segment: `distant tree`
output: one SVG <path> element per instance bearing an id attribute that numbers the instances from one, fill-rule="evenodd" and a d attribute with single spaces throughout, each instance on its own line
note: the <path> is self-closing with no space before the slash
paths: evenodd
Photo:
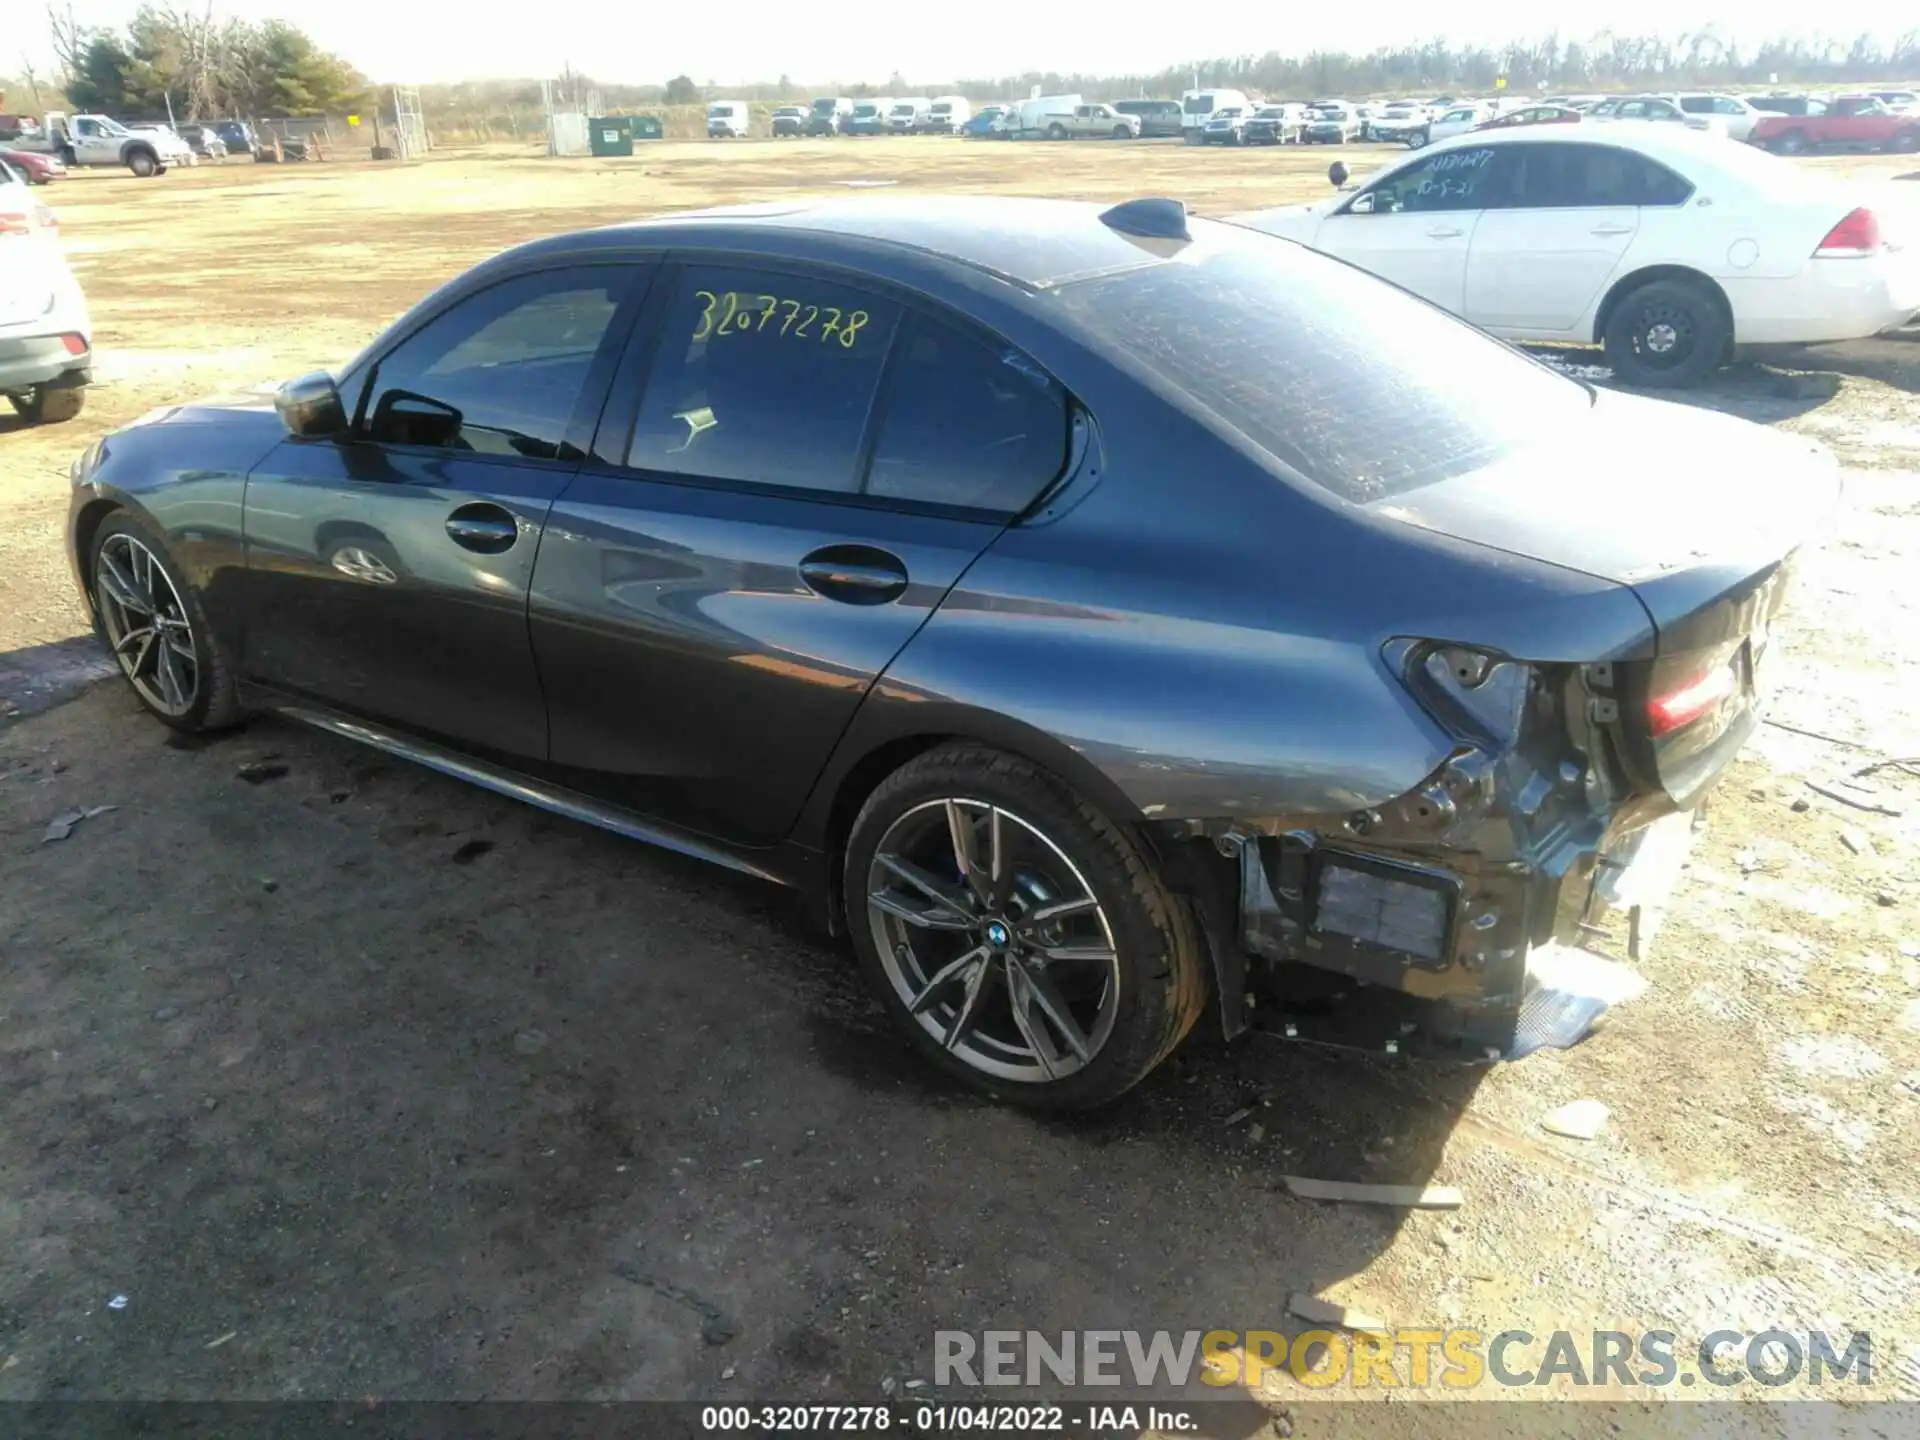
<path id="1" fill-rule="evenodd" d="M 701 97 L 699 89 L 689 76 L 682 74 L 674 77 L 667 82 L 664 99 L 667 104 L 680 105 L 697 103 Z"/>
<path id="2" fill-rule="evenodd" d="M 102 33 L 93 36 L 79 53 L 76 65 L 66 84 L 67 95 L 74 108 L 81 111 L 114 112 L 128 110 L 130 102 L 130 79 L 134 66 L 133 58 L 119 40 L 110 34 Z"/>

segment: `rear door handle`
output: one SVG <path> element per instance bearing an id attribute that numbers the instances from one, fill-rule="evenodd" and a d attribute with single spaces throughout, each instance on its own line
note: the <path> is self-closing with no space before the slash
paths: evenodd
<path id="1" fill-rule="evenodd" d="M 1591 233 L 1596 236 L 1615 236 L 1633 233 L 1635 227 L 1627 225 L 1602 225 L 1592 229 Z"/>
<path id="2" fill-rule="evenodd" d="M 807 587 L 824 598 L 854 605 L 877 605 L 891 602 L 905 592 L 909 579 L 904 563 L 889 552 L 866 545 L 834 545 L 815 550 L 801 560 L 797 571 Z"/>
<path id="3" fill-rule="evenodd" d="M 445 529 L 455 543 L 468 550 L 486 554 L 498 554 L 510 549 L 517 540 L 519 532 L 518 522 L 512 514 L 503 507 L 489 502 L 477 502 L 460 505 L 448 516 Z"/>
<path id="4" fill-rule="evenodd" d="M 1453 227 L 1432 227 L 1426 233 L 1430 238 L 1458 238 L 1464 233 L 1461 229 Z"/>

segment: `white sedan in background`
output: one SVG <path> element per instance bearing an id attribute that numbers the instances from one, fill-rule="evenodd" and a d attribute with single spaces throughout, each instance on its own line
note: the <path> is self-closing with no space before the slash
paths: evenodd
<path id="1" fill-rule="evenodd" d="M 1297 241 L 1364 268 L 1508 340 L 1543 343 L 1601 343 L 1618 379 L 1640 387 L 1695 384 L 1740 345 L 1829 342 L 1867 337 L 1906 322 L 1920 312 L 1920 253 L 1904 214 L 1877 208 L 1868 194 L 1756 150 L 1674 126 L 1622 122 L 1473 133 L 1427 148 L 1326 201 L 1232 216 L 1234 222 Z"/>
<path id="2" fill-rule="evenodd" d="M 1490 104 L 1475 101 L 1449 108 L 1423 128 L 1409 133 L 1406 143 L 1415 148 L 1470 132 L 1479 125 L 1494 117 L 1497 112 Z"/>
<path id="3" fill-rule="evenodd" d="M 91 326 L 84 297 L 65 259 L 53 214 L 33 196 L 22 173 L 0 160 L 0 391 L 28 424 L 69 420 L 80 412 L 91 373 Z"/>

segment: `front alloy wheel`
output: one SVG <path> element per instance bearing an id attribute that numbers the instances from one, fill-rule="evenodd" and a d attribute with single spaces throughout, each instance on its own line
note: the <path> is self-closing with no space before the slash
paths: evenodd
<path id="1" fill-rule="evenodd" d="M 109 514 L 95 534 L 88 568 L 98 631 L 139 700 L 150 712 L 174 729 L 188 732 L 228 728 L 242 717 L 227 651 L 208 623 L 194 590 L 182 580 L 150 526 L 127 511 Z"/>
<path id="2" fill-rule="evenodd" d="M 199 694 L 199 670 L 192 627 L 180 595 L 150 549 L 128 533 L 109 535 L 96 557 L 95 592 L 107 641 L 122 671 L 144 702 L 165 718 L 179 718 L 190 712 Z"/>
<path id="3" fill-rule="evenodd" d="M 1013 755 L 958 742 L 921 756 L 894 773 L 867 800 L 849 835 L 844 872 L 846 911 L 854 943 L 877 996 L 919 1050 L 947 1072 L 998 1098 L 1054 1109 L 1085 1109 L 1118 1097 L 1173 1051 L 1205 1005 L 1205 969 L 1191 914 L 1163 885 L 1154 858 L 1132 834 L 1084 802 L 1053 776 Z"/>

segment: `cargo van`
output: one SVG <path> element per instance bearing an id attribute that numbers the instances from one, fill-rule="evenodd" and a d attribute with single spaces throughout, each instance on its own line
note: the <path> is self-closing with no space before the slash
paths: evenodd
<path id="1" fill-rule="evenodd" d="M 805 133 L 811 136 L 828 136 L 841 133 L 853 112 L 854 102 L 848 97 L 822 97 L 813 100 L 807 117 Z"/>
<path id="2" fill-rule="evenodd" d="M 856 101 L 849 116 L 842 127 L 843 133 L 858 135 L 874 135 L 884 133 L 887 127 L 887 119 L 895 103 L 894 97 L 877 97 Z"/>
<path id="3" fill-rule="evenodd" d="M 889 133 L 900 134 L 916 133 L 923 128 L 930 114 L 932 102 L 928 97 L 906 97 L 897 99 L 887 113 L 887 129 Z"/>
<path id="4" fill-rule="evenodd" d="M 971 117 L 971 104 L 963 95 L 938 96 L 932 103 L 923 128 L 930 133 L 959 133 Z"/>
<path id="5" fill-rule="evenodd" d="M 1252 103 L 1246 94 L 1235 89 L 1219 88 L 1204 88 L 1184 91 L 1181 102 L 1183 138 L 1187 144 L 1204 144 L 1204 127 L 1216 109 L 1238 108 L 1242 113 L 1251 113 Z"/>
<path id="6" fill-rule="evenodd" d="M 741 138 L 750 134 L 751 122 L 750 110 L 746 102 L 737 100 L 722 100 L 709 103 L 707 110 L 707 131 L 710 139 L 731 138 Z"/>

